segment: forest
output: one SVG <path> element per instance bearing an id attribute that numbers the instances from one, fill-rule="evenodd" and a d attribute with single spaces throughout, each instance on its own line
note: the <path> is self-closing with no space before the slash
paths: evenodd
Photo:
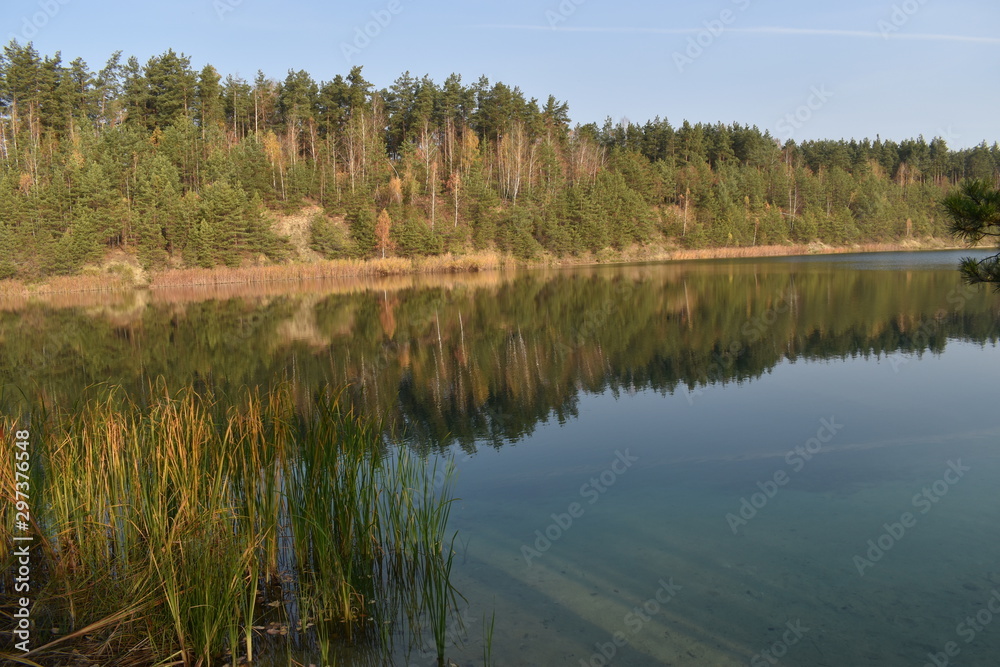
<path id="1" fill-rule="evenodd" d="M 60 53 L 42 56 L 32 45 L 11 41 L 0 56 L 0 279 L 34 280 L 54 275 L 70 275 L 118 250 L 130 254 L 148 270 L 284 262 L 297 258 L 294 246 L 273 228 L 275 216 L 320 206 L 308 224 L 308 246 L 324 258 L 408 257 L 493 250 L 522 259 L 584 255 L 650 245 L 690 248 L 820 242 L 835 245 L 950 236 L 939 201 L 965 178 L 999 179 L 1000 147 L 994 143 L 953 151 L 944 139 L 777 141 L 769 132 L 741 124 L 672 122 L 659 117 L 645 122 L 572 123 L 567 101 L 529 99 L 518 87 L 482 78 L 469 85 L 454 73 L 441 83 L 406 72 L 382 90 L 365 79 L 361 66 L 323 82 L 301 69 L 275 81 L 260 70 L 252 81 L 218 72 L 211 64 L 195 71 L 190 57 L 170 50 L 143 63 L 116 51 L 97 72 L 79 57 L 66 63 Z"/>

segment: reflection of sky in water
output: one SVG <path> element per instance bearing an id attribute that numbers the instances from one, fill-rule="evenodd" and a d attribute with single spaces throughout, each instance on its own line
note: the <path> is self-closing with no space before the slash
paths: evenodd
<path id="1" fill-rule="evenodd" d="M 786 623 L 800 618 L 810 631 L 781 664 L 836 665 L 919 664 L 955 636 L 956 623 L 1000 584 L 995 531 L 1000 512 L 994 491 L 1000 474 L 1000 429 L 991 392 L 1000 355 L 995 347 L 951 341 L 943 354 L 780 364 L 758 380 L 663 396 L 651 391 L 580 396 L 578 419 L 542 424 L 528 440 L 461 460 L 454 523 L 468 546 L 458 573 L 466 594 L 488 591 L 507 621 L 494 640 L 499 664 L 580 664 L 616 631 L 626 631 L 629 640 L 612 664 L 741 664 L 779 639 Z M 907 510 L 916 516 L 916 525 L 860 577 L 853 559 Z M 629 610 L 654 594 L 659 577 L 671 577 L 684 588 L 674 600 L 633 635 L 626 629 Z M 949 460 L 960 460 L 972 470 L 924 515 L 912 497 L 941 478 Z M 727 518 L 779 471 L 789 478 L 734 535 Z M 618 450 L 640 459 L 591 504 L 581 488 L 608 470 Z M 823 417 L 844 427 L 809 460 L 793 467 L 785 454 L 816 436 Z M 963 646 L 964 664 L 981 664 L 1000 649 L 1000 631 Z M 548 528 L 559 537 L 528 566 L 521 551 Z M 552 523 L 576 501 L 584 511 L 567 530 L 553 530 Z"/>
<path id="2" fill-rule="evenodd" d="M 846 445 L 871 447 L 908 440 L 921 441 L 963 433 L 987 432 L 1000 427 L 995 410 L 995 397 L 988 391 L 962 389 L 993 386 L 1000 353 L 996 347 L 950 341 L 943 355 L 893 355 L 889 357 L 815 362 L 783 362 L 761 378 L 740 384 L 712 385 L 692 393 L 682 389 L 664 396 L 656 392 L 581 394 L 577 417 L 560 426 L 552 419 L 525 442 L 506 446 L 502 456 L 491 455 L 484 447 L 480 454 L 490 460 L 486 474 L 492 476 L 508 470 L 527 477 L 536 469 L 560 469 L 568 459 L 577 465 L 598 465 L 623 446 L 664 461 L 689 461 L 761 458 L 780 454 L 814 436 L 821 418 L 834 417 L 846 426 L 836 439 Z M 475 464 L 464 474 L 473 474 Z"/>
<path id="3" fill-rule="evenodd" d="M 979 259 L 992 255 L 995 251 L 980 249 L 903 253 L 899 252 L 798 256 L 769 259 L 769 261 L 797 264 L 829 265 L 833 268 L 863 270 L 919 269 L 954 269 L 963 257 L 974 257 Z M 734 260 L 738 263 L 754 263 L 760 260 L 747 259 L 745 260 Z"/>
<path id="4" fill-rule="evenodd" d="M 317 286 L 294 293 L 224 294 L 214 303 L 197 293 L 154 294 L 102 312 L 37 307 L 0 313 L 0 378 L 35 378 L 69 401 L 110 374 L 132 387 L 163 373 L 175 384 L 200 377 L 226 385 L 294 377 L 307 394 L 315 381 L 353 382 L 352 398 L 366 412 L 409 419 L 428 445 L 486 437 L 497 418 L 502 424 L 495 444 L 478 440 L 478 453 L 460 457 L 452 528 L 461 531 L 455 583 L 470 602 L 466 646 L 449 653 L 460 665 L 482 662 L 482 617 L 496 611 L 496 665 L 577 665 L 625 627 L 630 610 L 656 593 L 659 579 L 672 577 L 684 590 L 621 646 L 612 665 L 723 665 L 746 661 L 780 637 L 786 622 L 800 617 L 812 630 L 781 664 L 840 665 L 921 664 L 955 635 L 955 624 L 1000 582 L 996 540 L 1000 429 L 993 392 L 998 352 L 991 340 L 996 336 L 996 297 L 979 290 L 959 309 L 957 263 L 968 251 L 680 263 L 464 277 L 397 279 L 381 285 Z M 949 460 L 959 458 L 973 469 L 862 579 L 851 559 L 912 505 L 913 495 L 940 478 Z M 787 473 L 788 482 L 734 535 L 726 519 L 778 472 Z M 815 436 L 824 417 L 844 426 L 801 470 L 793 470 L 785 454 Z M 1000 625 L 962 649 L 963 664 L 991 664 L 1000 651 Z M 790 289 L 797 301 L 757 338 L 742 327 L 767 314 Z M 529 567 L 521 550 L 547 529 L 560 534 Z M 584 511 L 566 531 L 551 523 L 574 503 Z M 717 350 L 735 344 L 741 355 L 719 373 Z M 609 478 L 617 451 L 639 459 Z M 615 482 L 604 493 L 591 493 L 602 476 Z M 47 363 L 26 370 L 42 349 Z M 904 353 L 928 345 L 943 352 Z M 605 389 L 636 384 L 640 391 Z"/>

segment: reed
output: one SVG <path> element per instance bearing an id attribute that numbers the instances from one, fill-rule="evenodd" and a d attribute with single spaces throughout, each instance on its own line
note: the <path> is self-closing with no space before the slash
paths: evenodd
<path id="1" fill-rule="evenodd" d="M 470 254 L 430 256 L 411 259 L 396 257 L 359 260 L 349 259 L 230 268 L 218 267 L 208 269 L 194 268 L 169 270 L 155 274 L 150 283 L 152 289 L 182 286 L 193 286 L 251 284 L 354 277 L 387 276 L 427 273 L 473 272 L 499 269 L 513 261 L 498 252 L 484 251 Z"/>
<path id="2" fill-rule="evenodd" d="M 489 624 L 487 626 L 485 614 L 483 618 L 484 626 L 483 651 L 483 663 L 484 667 L 490 667 L 493 665 L 492 650 L 493 637 L 496 617 L 495 608 L 490 618 Z"/>
<path id="3" fill-rule="evenodd" d="M 456 594 L 449 580 L 450 558 L 443 551 L 450 487 L 434 488 L 434 468 L 383 440 L 381 426 L 346 410 L 338 392 L 322 388 L 311 405 L 297 407 L 287 384 L 265 393 L 246 390 L 236 397 L 198 393 L 192 386 L 175 393 L 156 383 L 140 397 L 127 397 L 119 387 L 99 387 L 73 410 L 58 411 L 33 419 L 36 515 L 43 546 L 37 549 L 35 576 L 44 586 L 32 614 L 38 628 L 60 628 L 22 659 L 48 661 L 68 646 L 99 664 L 175 664 L 207 666 L 302 650 L 332 665 L 339 653 L 360 646 L 381 654 L 396 636 L 419 642 L 419 631 L 406 628 L 407 606 L 423 604 L 412 592 L 421 589 L 434 596 L 435 613 L 448 614 Z M 0 525 L 0 561 L 9 561 L 12 525 L 5 519 Z M 12 487 L 13 461 L 2 458 L 0 481 L 7 494 Z M 9 580 L 0 581 L 0 605 L 13 595 Z M 2 426 L 9 439 L 16 421 L 5 417 Z M 98 628 L 85 636 L 76 634 L 84 628 Z M 273 636 L 260 628 L 280 628 Z"/>
<path id="4" fill-rule="evenodd" d="M 525 261 L 491 250 L 410 258 L 341 259 L 277 264 L 253 264 L 237 267 L 189 268 L 168 269 L 149 275 L 127 264 L 118 264 L 123 270 L 48 278 L 39 283 L 27 283 L 17 280 L 0 280 L 0 309 L 10 310 L 22 307 L 32 301 L 70 305 L 81 300 L 62 300 L 52 297 L 65 294 L 92 295 L 83 302 L 103 303 L 141 287 L 176 294 L 182 288 L 203 288 L 193 293 L 203 297 L 209 289 L 221 290 L 221 295 L 231 294 L 239 287 L 295 283 L 304 284 L 335 279 L 371 279 L 419 274 L 470 273 L 496 271 L 520 266 L 537 267 L 562 267 L 598 264 L 704 259 L 747 258 L 800 255 L 965 248 L 951 239 L 923 238 L 891 242 L 831 246 L 820 243 L 738 247 L 679 248 L 669 240 L 648 244 L 635 244 L 619 250 L 608 249 L 576 255 L 557 256 L 545 253 L 534 259 Z"/>

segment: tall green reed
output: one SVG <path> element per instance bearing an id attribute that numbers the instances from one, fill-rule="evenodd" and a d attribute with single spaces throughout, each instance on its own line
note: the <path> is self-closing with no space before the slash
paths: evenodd
<path id="1" fill-rule="evenodd" d="M 436 488 L 430 465 L 383 440 L 381 426 L 346 410 L 339 393 L 323 388 L 309 403 L 296 402 L 287 383 L 265 393 L 248 390 L 233 398 L 187 387 L 176 393 L 157 383 L 135 401 L 114 387 L 97 388 L 77 410 L 50 413 L 36 451 L 41 480 L 35 512 L 51 547 L 44 557 L 45 587 L 35 617 L 71 633 L 106 618 L 102 641 L 80 646 L 122 665 L 162 661 L 204 666 L 258 656 L 279 641 L 258 630 L 270 621 L 291 629 L 286 640 L 320 651 L 326 665 L 350 644 L 369 646 L 376 654 L 396 636 L 416 636 L 399 625 L 425 612 L 437 621 L 456 600 L 450 581 L 450 545 L 444 545 L 450 487 Z M 10 521 L 0 522 L 0 544 L 10 544 Z M 10 464 L 2 459 L 0 483 L 9 490 Z M 433 597 L 433 603 L 421 601 L 414 590 Z M 43 646 L 29 655 L 45 655 Z"/>

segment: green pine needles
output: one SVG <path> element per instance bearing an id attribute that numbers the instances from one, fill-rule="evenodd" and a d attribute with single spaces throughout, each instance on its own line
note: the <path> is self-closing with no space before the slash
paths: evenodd
<path id="1" fill-rule="evenodd" d="M 952 232 L 972 244 L 976 244 L 988 238 L 1000 241 L 1000 189 L 995 188 L 992 179 L 974 179 L 964 183 L 959 191 L 954 192 L 944 198 L 942 204 L 952 220 Z M 967 257 L 962 260 L 960 268 L 964 278 L 969 284 L 992 283 L 1000 291 L 1000 252 L 994 255 L 981 259 Z"/>

